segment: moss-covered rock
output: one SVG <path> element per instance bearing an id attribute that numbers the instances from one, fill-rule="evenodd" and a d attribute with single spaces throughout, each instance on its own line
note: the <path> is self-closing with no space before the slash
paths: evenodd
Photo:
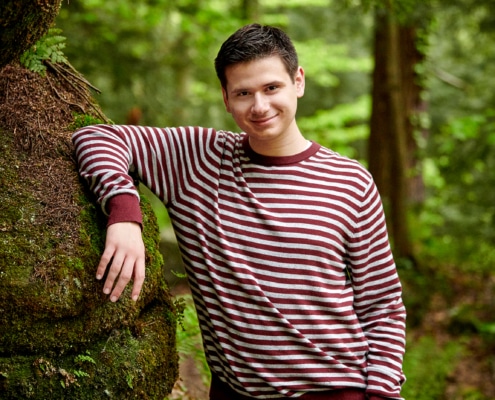
<path id="1" fill-rule="evenodd" d="M 96 268 L 104 246 L 106 220 L 77 175 L 70 138 L 75 123 L 95 121 L 90 112 L 96 106 L 85 104 L 87 93 L 81 97 L 68 82 L 49 71 L 44 78 L 17 66 L 9 65 L 0 71 L 0 230 L 0 390 L 2 399 L 87 399 L 111 398 L 120 399 L 161 399 L 170 392 L 177 377 L 177 356 L 175 346 L 175 309 L 163 273 L 163 260 L 158 248 L 159 234 L 155 217 L 149 203 L 143 198 L 142 207 L 145 222 L 143 235 L 146 248 L 146 279 L 140 299 L 135 303 L 131 301 L 129 287 L 118 303 L 111 303 L 102 292 L 103 283 L 95 280 Z M 76 117 L 76 111 L 86 117 Z"/>

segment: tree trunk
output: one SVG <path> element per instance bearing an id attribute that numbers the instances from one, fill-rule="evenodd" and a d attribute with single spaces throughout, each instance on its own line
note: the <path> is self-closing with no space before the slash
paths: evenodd
<path id="1" fill-rule="evenodd" d="M 246 21 L 253 22 L 255 22 L 259 20 L 260 16 L 260 5 L 258 0 L 242 0 L 241 5 L 241 18 Z"/>
<path id="2" fill-rule="evenodd" d="M 420 102 L 420 86 L 418 85 L 414 68 L 419 59 L 420 54 L 415 45 L 415 30 L 398 24 L 390 13 L 382 9 L 376 13 L 375 42 L 374 52 L 375 64 L 373 75 L 372 106 L 369 145 L 369 167 L 383 198 L 391 231 L 391 239 L 396 257 L 414 259 L 408 221 L 408 208 L 413 192 L 419 201 L 422 197 L 422 181 L 420 177 L 410 178 L 411 172 L 416 164 L 417 145 L 414 136 L 413 116 L 417 115 Z"/>
<path id="3" fill-rule="evenodd" d="M 9 64 L 0 71 L 0 134 L 2 138 L 0 165 L 0 355 L 0 397 L 12 399 L 37 399 L 58 398 L 90 399 L 119 398 L 134 399 L 163 398 L 171 391 L 177 377 L 177 355 L 175 345 L 175 309 L 163 276 L 163 259 L 158 249 L 159 236 L 156 220 L 149 204 L 143 198 L 144 230 L 147 259 L 147 279 L 138 303 L 131 302 L 128 289 L 119 303 L 110 303 L 102 293 L 102 284 L 94 279 L 95 269 L 103 249 L 105 237 L 105 218 L 78 177 L 70 141 L 71 132 L 79 126 L 97 122 L 93 112 L 94 103 L 88 104 L 88 94 L 75 89 L 76 83 L 49 69 L 45 77 Z"/>
<path id="4" fill-rule="evenodd" d="M 12 61 L 17 60 L 23 52 L 33 45 L 40 38 L 44 35 L 52 24 L 56 17 L 60 8 L 61 0 L 2 0 L 0 7 L 0 69 Z"/>
<path id="5" fill-rule="evenodd" d="M 0 71 L 0 133 L 2 140 L 0 163 L 0 366 L 0 397 L 11 399 L 98 399 L 115 398 L 136 399 L 163 398 L 170 393 L 177 377 L 177 355 L 175 345 L 175 309 L 163 275 L 163 259 L 158 249 L 159 235 L 156 220 L 149 204 L 143 198 L 144 228 L 143 236 L 146 246 L 147 277 L 141 297 L 137 303 L 132 303 L 128 289 L 118 303 L 110 303 L 102 293 L 102 283 L 94 280 L 95 269 L 103 249 L 105 237 L 105 218 L 79 179 L 70 141 L 72 130 L 96 121 L 93 103 L 88 103 L 89 95 L 76 88 L 76 81 L 70 82 L 59 72 L 49 69 L 44 77 L 14 65 L 8 65 Z"/>
<path id="6" fill-rule="evenodd" d="M 412 26 L 399 26 L 400 40 L 399 46 L 400 50 L 400 66 L 402 82 L 402 95 L 404 104 L 406 129 L 407 167 L 407 189 L 408 203 L 413 205 L 422 203 L 425 198 L 425 188 L 419 165 L 418 143 L 418 139 L 426 139 L 428 132 L 421 124 L 421 114 L 426 112 L 427 108 L 426 102 L 422 98 L 423 87 L 421 85 L 421 80 L 416 70 L 415 66 L 423 62 L 425 55 L 418 47 L 417 27 Z"/>
<path id="7" fill-rule="evenodd" d="M 68 65 L 55 65 L 45 60 L 48 70 L 44 77 L 20 67 L 15 60 L 47 30 L 58 12 L 60 0 L 5 1 L 0 7 L 2 33 L 0 40 L 0 117 L 0 292 L 0 398 L 13 399 L 134 399 L 164 398 L 171 392 L 178 375 L 178 360 L 175 343 L 176 311 L 163 274 L 163 259 L 159 251 L 159 234 L 155 216 L 148 202 L 142 201 L 144 224 L 143 236 L 146 248 L 146 280 L 140 299 L 135 303 L 130 300 L 130 288 L 126 289 L 122 299 L 114 305 L 102 293 L 102 283 L 95 280 L 95 269 L 103 250 L 105 239 L 105 219 L 91 195 L 79 180 L 72 149 L 71 134 L 77 128 L 106 119 L 92 98 L 82 77 Z"/>

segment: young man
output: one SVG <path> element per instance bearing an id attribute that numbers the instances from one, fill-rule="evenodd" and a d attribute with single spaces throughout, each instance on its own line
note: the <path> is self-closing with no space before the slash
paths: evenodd
<path id="1" fill-rule="evenodd" d="M 215 62 L 226 108 L 242 130 L 241 134 L 198 127 L 158 128 L 127 126 L 91 126 L 76 132 L 73 136 L 82 176 L 87 179 L 109 217 L 105 251 L 96 272 L 99 280 L 109 268 L 103 291 L 115 302 L 129 281 L 133 279 L 132 297 L 137 300 L 144 278 L 144 246 L 141 238 L 139 196 L 128 171 L 133 171 L 166 205 L 177 237 L 199 317 L 206 356 L 213 376 L 210 396 L 212 400 L 271 399 L 400 399 L 400 387 L 404 379 L 401 367 L 405 341 L 405 311 L 401 298 L 401 287 L 389 246 L 380 198 L 369 173 L 359 164 L 304 138 L 295 120 L 298 99 L 304 95 L 305 79 L 290 39 L 280 29 L 252 24 L 239 29 L 222 45 Z"/>

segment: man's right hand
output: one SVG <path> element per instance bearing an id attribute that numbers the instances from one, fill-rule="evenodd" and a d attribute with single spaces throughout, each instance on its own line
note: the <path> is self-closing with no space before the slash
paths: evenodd
<path id="1" fill-rule="evenodd" d="M 138 223 L 132 222 L 120 222 L 108 226 L 105 247 L 104 251 L 98 266 L 96 276 L 98 280 L 102 279 L 108 267 L 108 273 L 103 290 L 105 294 L 109 294 L 111 302 L 116 302 L 131 279 L 133 280 L 133 285 L 131 297 L 134 301 L 138 300 L 145 277 L 145 248 L 142 237 L 141 227 Z"/>

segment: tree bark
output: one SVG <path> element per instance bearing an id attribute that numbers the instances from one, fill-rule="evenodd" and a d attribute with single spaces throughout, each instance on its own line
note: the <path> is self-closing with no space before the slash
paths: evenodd
<path id="1" fill-rule="evenodd" d="M 8 65 L 0 71 L 0 135 L 2 139 L 0 160 L 0 398 L 43 400 L 50 398 L 88 400 L 107 398 L 134 399 L 163 398 L 170 393 L 177 378 L 178 362 L 175 343 L 176 325 L 175 307 L 163 275 L 163 259 L 159 251 L 159 235 L 157 222 L 149 203 L 143 199 L 142 206 L 144 221 L 143 236 L 146 247 L 146 280 L 140 299 L 135 303 L 131 301 L 129 287 L 120 301 L 112 304 L 102 293 L 102 283 L 96 280 L 94 274 L 105 243 L 105 218 L 86 187 L 81 184 L 72 153 L 71 134 L 76 127 L 98 122 L 93 100 L 74 89 L 74 84 L 49 69 L 44 77 L 16 65 Z"/>
<path id="2" fill-rule="evenodd" d="M 19 58 L 21 54 L 25 51 L 47 32 L 57 15 L 61 4 L 61 0 L 2 0 L 0 7 L 0 69 L 9 63 Z"/>
<path id="3" fill-rule="evenodd" d="M 89 84 L 67 64 L 56 65 L 45 61 L 48 68 L 44 77 L 21 67 L 17 61 L 18 57 L 47 31 L 58 12 L 60 0 L 13 0 L 0 4 L 0 136 L 2 140 L 0 155 L 0 398 L 43 400 L 48 398 L 89 400 L 105 398 L 138 399 L 163 398 L 171 392 L 178 375 L 178 358 L 176 348 L 176 309 L 163 274 L 163 259 L 159 251 L 159 234 L 157 222 L 150 205 L 145 200 L 141 201 L 144 221 L 143 236 L 146 248 L 146 280 L 138 302 L 131 301 L 129 287 L 120 301 L 112 304 L 102 293 L 101 282 L 96 281 L 94 274 L 105 244 L 106 220 L 86 186 L 82 185 L 77 172 L 71 141 L 71 133 L 79 127 L 102 122 L 106 119 L 89 92 Z"/>
<path id="4" fill-rule="evenodd" d="M 383 199 L 391 232 L 391 239 L 396 257 L 414 259 L 413 249 L 409 231 L 408 214 L 409 205 L 414 193 L 417 200 L 422 198 L 422 181 L 420 176 L 411 179 L 411 171 L 416 167 L 417 145 L 414 135 L 415 127 L 413 120 L 419 109 L 421 88 L 416 80 L 415 65 L 420 59 L 421 54 L 415 45 L 416 39 L 414 28 L 400 25 L 388 10 L 379 10 L 376 14 L 374 53 L 375 65 L 373 73 L 372 107 L 368 153 L 369 167 Z"/>

